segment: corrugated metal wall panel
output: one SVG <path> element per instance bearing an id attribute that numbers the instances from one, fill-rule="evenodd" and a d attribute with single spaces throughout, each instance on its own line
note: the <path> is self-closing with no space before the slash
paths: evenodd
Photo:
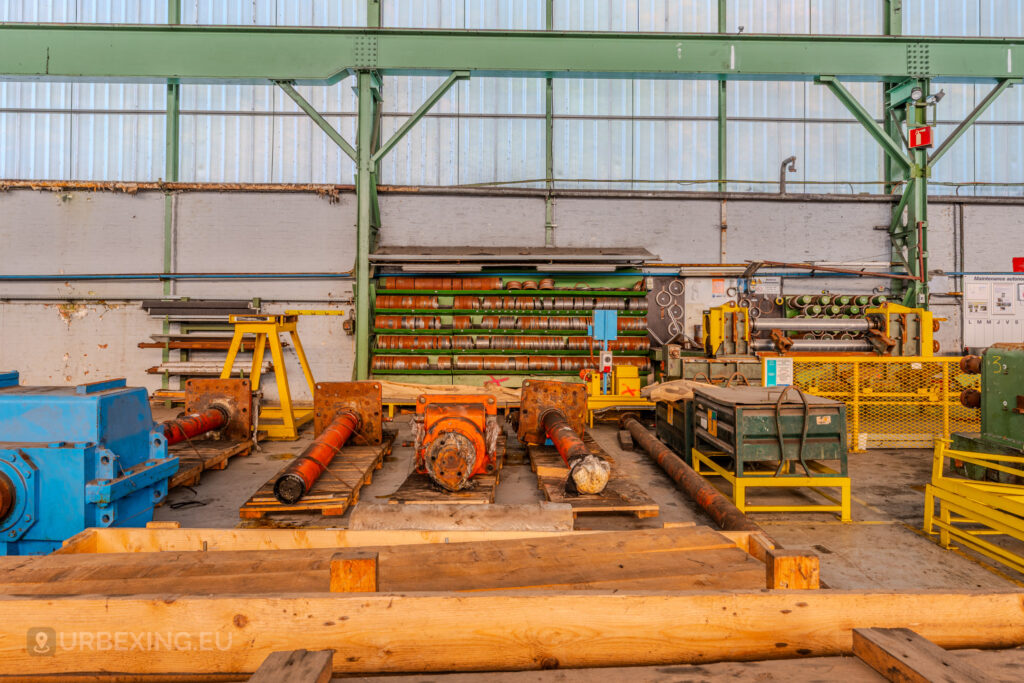
<path id="1" fill-rule="evenodd" d="M 560 186 L 654 189 L 679 187 L 675 180 L 713 180 L 716 176 L 717 86 L 703 81 L 555 80 L 555 176 L 569 179 Z M 161 86 L 0 83 L 0 178 L 153 179 L 163 176 L 164 90 Z M 544 82 L 539 79 L 480 79 L 457 84 L 384 161 L 381 182 L 404 184 L 451 184 L 532 180 L 544 177 Z M 182 90 L 182 180 L 261 182 L 351 182 L 354 166 L 278 89 L 254 86 L 185 86 Z M 820 191 L 879 191 L 882 153 L 827 90 L 809 83 L 729 83 L 730 177 L 743 181 L 732 188 L 777 190 L 778 167 L 783 157 L 797 153 L 799 170 L 791 179 L 825 182 L 806 187 Z M 952 192 L 937 182 L 1020 183 L 1024 146 L 1024 87 L 1007 91 L 935 169 L 933 193 Z M 881 30 L 881 3 L 852 0 L 731 0 L 726 23 L 730 31 L 844 34 L 875 34 Z M 633 31 L 714 31 L 717 27 L 717 0 L 555 0 L 555 29 Z M 184 0 L 182 21 L 198 24 L 364 26 L 366 0 Z M 544 29 L 546 0 L 389 0 L 383 4 L 385 26 L 492 29 Z M 955 35 L 1024 35 L 1024 0 L 904 0 L 904 31 L 908 34 Z M 165 23 L 165 0 L 0 0 L 0 21 Z M 387 78 L 383 134 L 389 135 L 436 87 L 441 79 Z M 350 139 L 355 138 L 355 101 L 351 79 L 330 88 L 299 88 Z M 988 92 L 988 86 L 944 85 L 939 140 Z M 876 116 L 880 116 L 880 86 L 850 83 L 849 88 Z M 1022 194 L 1021 186 L 967 187 L 960 194 Z"/>

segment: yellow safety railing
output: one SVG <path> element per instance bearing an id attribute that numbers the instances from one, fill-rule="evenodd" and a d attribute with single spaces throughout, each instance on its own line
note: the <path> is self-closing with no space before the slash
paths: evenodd
<path id="1" fill-rule="evenodd" d="M 931 483 L 926 486 L 924 524 L 925 531 L 932 534 L 938 529 L 940 545 L 949 548 L 954 540 L 967 547 L 1019 571 L 1024 573 L 1024 486 L 967 479 L 946 475 L 946 460 L 977 465 L 1024 479 L 1024 457 L 977 453 L 951 450 L 947 440 L 936 440 Z M 939 504 L 939 515 L 935 515 L 935 503 Z"/>
<path id="2" fill-rule="evenodd" d="M 842 402 L 847 405 L 848 446 L 850 451 L 858 452 L 873 448 L 931 448 L 935 439 L 948 439 L 952 432 L 977 432 L 980 428 L 979 410 L 963 407 L 959 401 L 961 390 L 979 386 L 979 376 L 961 373 L 957 357 L 888 357 L 818 356 L 794 358 L 794 384 L 808 393 Z"/>

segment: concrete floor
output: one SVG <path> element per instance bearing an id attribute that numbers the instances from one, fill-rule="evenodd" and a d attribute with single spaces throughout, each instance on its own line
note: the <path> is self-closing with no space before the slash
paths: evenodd
<path id="1" fill-rule="evenodd" d="M 751 515 L 775 540 L 788 549 L 810 549 L 821 557 L 821 577 L 831 588 L 889 590 L 960 588 L 1009 589 L 1024 586 L 1024 576 L 969 551 L 944 550 L 922 533 L 924 486 L 930 478 L 931 452 L 922 450 L 879 450 L 849 455 L 849 468 L 853 483 L 853 523 L 842 523 L 829 513 L 762 513 Z M 299 526 L 346 528 L 351 511 L 344 516 L 294 515 L 270 520 L 240 521 L 237 509 L 291 458 L 302 450 L 311 437 L 308 428 L 298 442 L 265 442 L 250 456 L 233 458 L 226 470 L 205 472 L 199 484 L 192 488 L 180 487 L 170 492 L 167 502 L 156 511 L 156 520 L 176 520 L 184 527 Z M 659 527 L 666 522 L 689 521 L 714 526 L 643 451 L 629 452 L 619 449 L 613 425 L 598 425 L 593 435 L 614 461 L 619 476 L 629 476 L 661 506 L 660 516 L 639 520 L 630 515 L 610 514 L 579 516 L 576 529 L 625 529 Z M 399 430 L 394 450 L 360 494 L 360 503 L 384 503 L 412 471 L 413 452 L 407 415 L 390 425 Z M 517 504 L 543 501 L 535 476 L 512 438 L 495 503 Z M 155 409 L 157 420 L 169 417 L 162 409 Z"/>

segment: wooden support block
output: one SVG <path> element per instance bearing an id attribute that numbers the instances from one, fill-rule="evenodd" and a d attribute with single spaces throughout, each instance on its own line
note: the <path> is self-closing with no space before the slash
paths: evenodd
<path id="1" fill-rule="evenodd" d="M 250 683 L 328 683 L 332 675 L 334 650 L 309 651 L 301 649 L 292 651 L 271 653 L 264 661 L 256 672 L 248 679 Z"/>
<path id="2" fill-rule="evenodd" d="M 434 530 L 523 531 L 572 531 L 574 522 L 572 508 L 570 504 L 541 503 L 529 505 L 475 505 L 465 506 L 445 504 L 396 505 L 392 504 L 361 504 L 353 509 L 349 524 L 349 530 L 396 530 L 401 529 Z"/>
<path id="3" fill-rule="evenodd" d="M 818 556 L 795 551 L 790 551 L 772 548 L 766 551 L 766 585 L 768 589 L 820 589 L 820 565 Z"/>
<path id="4" fill-rule="evenodd" d="M 634 451 L 634 445 L 632 435 L 626 430 L 618 430 L 618 441 L 621 449 L 627 451 Z"/>
<path id="5" fill-rule="evenodd" d="M 977 669 L 960 660 L 956 656 L 907 628 L 857 628 L 852 631 L 853 653 L 864 662 L 890 681 L 901 683 L 980 683 L 994 680 Z"/>
<path id="6" fill-rule="evenodd" d="M 151 521 L 146 523 L 146 529 L 180 529 L 180 522 L 174 521 Z"/>
<path id="7" fill-rule="evenodd" d="M 378 553 L 373 551 L 352 550 L 339 553 L 332 556 L 330 564 L 330 592 L 376 592 L 378 583 Z"/>

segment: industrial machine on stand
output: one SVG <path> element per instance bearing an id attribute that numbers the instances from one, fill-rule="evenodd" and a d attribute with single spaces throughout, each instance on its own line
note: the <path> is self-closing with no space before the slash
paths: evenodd
<path id="1" fill-rule="evenodd" d="M 169 479 L 178 469 L 178 460 L 167 452 L 169 438 L 182 439 L 201 433 L 224 418 L 219 409 L 211 406 L 211 412 L 156 426 L 153 421 L 145 388 L 127 388 L 124 378 L 65 387 L 19 386 L 18 372 L 0 373 L 0 555 L 46 554 L 60 547 L 63 541 L 88 527 L 143 526 L 152 519 L 154 507 L 166 497 Z"/>
<path id="2" fill-rule="evenodd" d="M 616 310 L 599 310 L 593 312 L 593 322 L 588 327 L 588 334 L 593 341 L 599 345 L 599 356 L 596 369 L 581 370 L 580 375 L 588 386 L 587 413 L 589 425 L 593 427 L 595 415 L 611 412 L 653 410 L 654 404 L 642 397 L 640 393 L 642 386 L 638 368 L 631 365 L 617 364 L 610 344 L 618 339 L 618 318 Z"/>
<path id="3" fill-rule="evenodd" d="M 412 425 L 414 436 L 416 471 L 429 476 L 434 483 L 449 491 L 458 491 L 471 487 L 474 475 L 493 473 L 498 466 L 497 445 L 500 430 L 497 421 L 496 398 L 489 395 L 428 395 L 419 396 Z"/>
<path id="4" fill-rule="evenodd" d="M 953 450 L 1024 458 L 1024 344 L 1001 343 L 991 346 L 980 356 L 967 356 L 961 359 L 960 367 L 963 372 L 980 376 L 980 389 L 966 388 L 959 399 L 964 407 L 981 410 L 981 427 L 978 433 L 952 433 L 951 446 Z M 1001 483 L 1021 483 L 1020 478 L 1000 470 L 954 460 L 954 466 L 959 474 L 975 480 L 991 479 Z"/>
<path id="5" fill-rule="evenodd" d="M 276 478 L 273 484 L 273 496 L 282 504 L 295 504 L 305 496 L 317 481 L 329 468 L 332 462 L 350 440 L 362 445 L 380 445 L 383 439 L 382 418 L 382 388 L 379 382 L 323 382 L 315 384 L 313 409 L 315 438 Z"/>
<path id="6" fill-rule="evenodd" d="M 704 351 L 710 357 L 748 356 L 763 352 L 787 354 L 806 354 L 811 353 L 930 357 L 940 349 L 933 335 L 938 329 L 937 322 L 929 311 L 886 302 L 876 307 L 865 308 L 863 317 L 821 317 L 806 315 L 791 317 L 768 317 L 756 315 L 755 309 L 731 302 L 709 310 L 704 313 Z"/>
<path id="7" fill-rule="evenodd" d="M 567 493 L 594 494 L 602 492 L 608 483 L 611 471 L 609 463 L 597 454 L 591 453 L 582 439 L 587 407 L 587 389 L 581 384 L 540 380 L 527 380 L 523 383 L 517 431 L 518 439 L 525 445 L 540 445 L 550 442 L 556 449 L 570 471 L 564 487 Z"/>
<path id="8" fill-rule="evenodd" d="M 761 352 L 774 352 L 788 354 L 827 353 L 857 353 L 873 355 L 930 356 L 939 350 L 933 334 L 938 331 L 937 322 L 930 311 L 887 302 L 877 307 L 865 308 L 863 317 L 821 317 L 806 315 L 791 317 L 768 317 L 752 314 L 753 309 L 731 302 L 704 312 L 703 327 L 705 334 L 705 351 L 710 357 L 751 355 Z"/>

